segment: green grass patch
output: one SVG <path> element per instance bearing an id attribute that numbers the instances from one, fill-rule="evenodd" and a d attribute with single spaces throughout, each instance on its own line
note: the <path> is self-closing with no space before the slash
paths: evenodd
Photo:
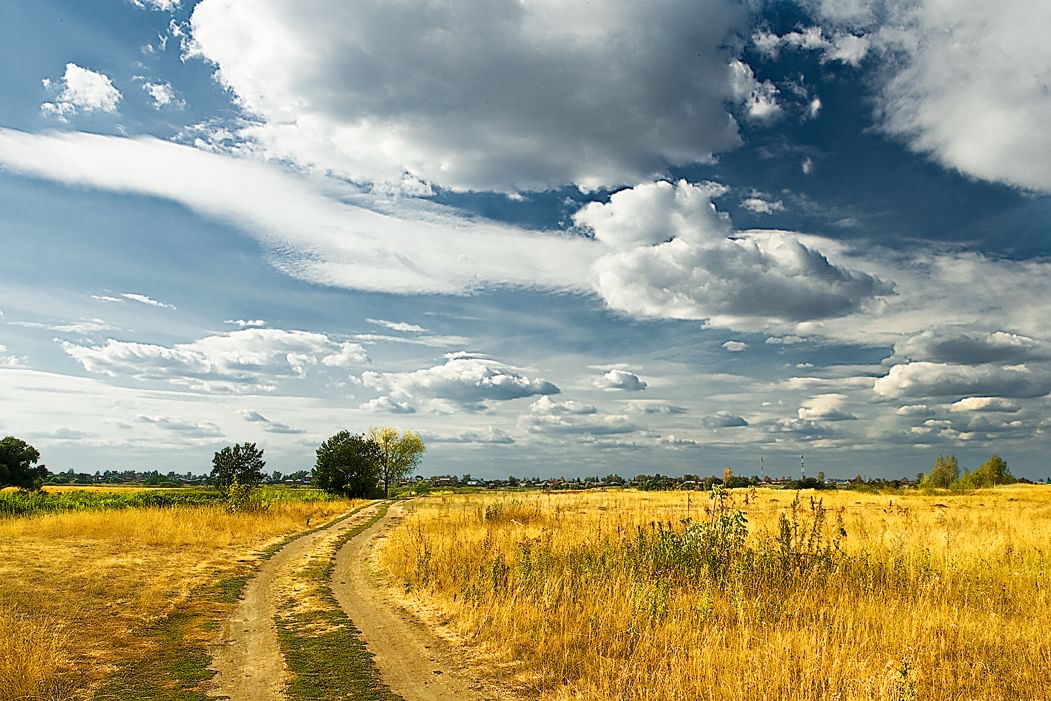
<path id="1" fill-rule="evenodd" d="M 368 650 L 360 632 L 339 606 L 330 586 L 336 554 L 346 542 L 368 529 L 386 514 L 389 504 L 383 504 L 371 518 L 342 534 L 336 542 L 327 562 L 299 570 L 299 578 L 320 593 L 323 608 L 297 612 L 291 600 L 286 608 L 291 613 L 277 620 L 278 633 L 288 668 L 296 675 L 286 691 L 292 701 L 334 701 L 339 700 L 404 701 L 384 684 L 371 654 Z"/>

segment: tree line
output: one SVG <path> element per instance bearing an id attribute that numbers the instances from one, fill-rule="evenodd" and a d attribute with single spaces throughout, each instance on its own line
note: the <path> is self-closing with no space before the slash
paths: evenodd
<path id="1" fill-rule="evenodd" d="M 920 488 L 945 488 L 968 489 L 1014 483 L 1018 481 L 1011 473 L 1005 460 L 996 453 L 981 465 L 972 471 L 962 471 L 954 454 L 938 455 L 930 471 L 920 476 Z"/>
<path id="2" fill-rule="evenodd" d="M 321 443 L 316 452 L 316 462 L 310 479 L 315 486 L 331 494 L 351 498 L 376 497 L 381 484 L 383 497 L 389 497 L 391 485 L 410 474 L 419 464 L 425 451 L 425 446 L 419 434 L 411 431 L 400 432 L 394 427 L 374 427 L 364 434 L 352 434 L 344 429 Z M 243 490 L 257 487 L 265 479 L 263 451 L 254 443 L 247 442 L 226 447 L 214 454 L 211 478 L 216 487 L 230 493 L 232 499 L 244 498 Z"/>

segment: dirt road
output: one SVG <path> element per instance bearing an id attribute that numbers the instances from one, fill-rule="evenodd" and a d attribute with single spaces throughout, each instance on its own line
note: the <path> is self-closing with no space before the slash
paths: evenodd
<path id="1" fill-rule="evenodd" d="M 216 670 L 214 695 L 228 697 L 233 701 L 283 701 L 287 672 L 280 646 L 275 621 L 282 592 L 293 586 L 292 575 L 304 559 L 331 545 L 340 534 L 372 516 L 376 509 L 375 505 L 358 512 L 350 517 L 290 542 L 263 564 L 257 575 L 246 585 L 242 599 L 224 626 L 220 645 L 214 654 L 212 667 Z"/>
<path id="2" fill-rule="evenodd" d="M 506 697 L 485 689 L 460 666 L 457 653 L 429 629 L 391 600 L 383 587 L 379 585 L 375 571 L 375 559 L 378 543 L 403 515 L 403 506 L 391 508 L 386 516 L 360 535 L 351 540 L 338 552 L 334 572 L 333 591 L 340 605 L 361 632 L 385 681 L 393 691 L 408 701 L 479 701 Z"/>

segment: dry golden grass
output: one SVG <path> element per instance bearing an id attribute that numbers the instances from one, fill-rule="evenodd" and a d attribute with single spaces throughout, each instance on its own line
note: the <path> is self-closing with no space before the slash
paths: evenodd
<path id="1" fill-rule="evenodd" d="M 0 648 L 0 701 L 27 698 L 88 698 L 92 689 L 123 660 L 132 659 L 154 643 L 142 634 L 145 626 L 192 602 L 195 591 L 222 578 L 247 571 L 265 546 L 287 535 L 325 522 L 363 501 L 274 502 L 266 510 L 231 514 L 220 506 L 189 508 L 146 508 L 111 511 L 75 512 L 28 518 L 0 520 Z"/>
<path id="2" fill-rule="evenodd" d="M 1051 488 L 1021 485 L 963 494 L 888 496 L 843 491 L 815 494 L 829 511 L 816 546 L 807 550 L 806 535 L 814 514 L 806 492 L 798 516 L 798 553 L 782 559 L 777 539 L 780 515 L 788 512 L 794 494 L 766 489 L 733 495 L 748 517 L 748 555 L 738 556 L 724 574 L 677 561 L 674 544 L 686 528 L 683 518 L 710 522 L 705 494 L 632 492 L 447 496 L 423 499 L 390 539 L 382 558 L 391 583 L 454 622 L 461 635 L 479 648 L 515 661 L 523 682 L 543 699 L 650 699 L 668 701 L 708 699 L 1050 699 L 1051 688 Z"/>

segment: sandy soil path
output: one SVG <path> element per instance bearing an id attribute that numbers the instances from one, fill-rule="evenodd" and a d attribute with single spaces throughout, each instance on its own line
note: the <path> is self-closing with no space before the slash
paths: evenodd
<path id="1" fill-rule="evenodd" d="M 361 632 L 384 680 L 394 692 L 408 701 L 478 701 L 500 698 L 466 673 L 449 644 L 439 638 L 428 628 L 394 602 L 378 582 L 375 563 L 378 543 L 403 515 L 403 507 L 399 505 L 391 508 L 387 515 L 367 530 L 344 545 L 337 555 L 334 572 L 333 591 L 340 605 Z"/>
<path id="2" fill-rule="evenodd" d="M 371 506 L 342 521 L 301 537 L 287 544 L 263 565 L 256 576 L 246 585 L 242 599 L 224 626 L 220 645 L 213 656 L 212 668 L 216 670 L 213 695 L 229 697 L 233 701 L 282 701 L 288 673 L 280 647 L 275 620 L 282 591 L 291 585 L 291 577 L 299 562 L 319 548 L 323 548 L 342 532 L 359 524 L 372 515 L 377 507 Z"/>

